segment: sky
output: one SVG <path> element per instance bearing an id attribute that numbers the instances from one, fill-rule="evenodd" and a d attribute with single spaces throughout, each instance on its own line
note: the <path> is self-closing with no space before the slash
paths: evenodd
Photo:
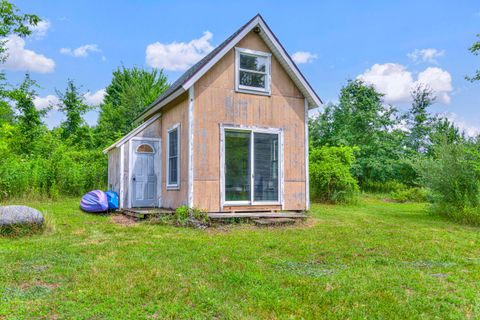
<path id="1" fill-rule="evenodd" d="M 56 90 L 64 90 L 68 79 L 72 79 L 80 85 L 86 102 L 92 105 L 100 104 L 113 71 L 122 64 L 126 67 L 163 68 L 171 83 L 182 73 L 256 14 L 260 13 L 294 59 L 312 86 L 325 103 L 336 102 L 341 88 L 350 79 L 358 78 L 372 84 L 385 95 L 385 102 L 406 111 L 411 100 L 409 92 L 418 83 L 428 84 L 435 92 L 438 101 L 429 111 L 447 116 L 469 135 L 480 134 L 480 82 L 470 83 L 464 76 L 472 75 L 480 66 L 480 56 L 474 56 L 468 50 L 480 32 L 480 1 L 459 1 L 430 0 L 402 1 L 246 1 L 111 1 L 59 1 L 48 0 L 38 1 L 12 0 L 22 11 L 39 15 L 43 20 L 28 39 L 9 37 L 7 43 L 10 57 L 2 67 L 11 83 L 20 83 L 26 71 L 40 84 L 35 105 L 40 109 L 50 104 L 57 104 Z M 44 119 L 49 127 L 57 126 L 64 117 L 59 111 L 51 110 Z M 91 111 L 86 117 L 88 124 L 95 125 L 98 111 Z"/>

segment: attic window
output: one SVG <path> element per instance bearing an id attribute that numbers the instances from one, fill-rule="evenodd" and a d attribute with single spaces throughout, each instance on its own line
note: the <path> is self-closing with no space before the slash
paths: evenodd
<path id="1" fill-rule="evenodd" d="M 242 92 L 270 94 L 271 70 L 271 54 L 269 53 L 240 48 L 236 48 L 236 90 Z"/>

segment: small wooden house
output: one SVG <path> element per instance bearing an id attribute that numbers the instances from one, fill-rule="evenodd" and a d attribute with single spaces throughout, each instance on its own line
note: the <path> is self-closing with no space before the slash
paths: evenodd
<path id="1" fill-rule="evenodd" d="M 104 151 L 108 156 L 108 186 L 119 194 L 121 208 L 144 207 L 174 208 L 183 205 L 205 209 L 211 212 L 222 212 L 256 210 L 309 210 L 308 155 L 308 110 L 319 106 L 321 101 L 262 17 L 257 15 L 181 76 L 138 117 L 139 126 Z"/>

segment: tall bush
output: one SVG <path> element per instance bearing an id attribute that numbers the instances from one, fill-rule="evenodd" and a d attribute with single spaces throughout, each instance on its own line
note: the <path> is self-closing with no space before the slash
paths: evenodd
<path id="1" fill-rule="evenodd" d="M 421 183 L 431 191 L 433 198 L 433 202 L 432 211 L 455 219 L 473 223 L 480 224 L 480 152 L 479 148 L 469 142 L 449 143 L 445 141 L 438 144 L 435 148 L 432 157 L 417 162 L 416 167 L 419 173 L 421 179 Z"/>
<path id="2" fill-rule="evenodd" d="M 347 203 L 355 201 L 359 190 L 357 182 L 350 172 L 355 159 L 354 152 L 354 148 L 344 146 L 340 147 L 332 147 L 324 146 L 317 148 L 311 148 L 310 153 L 310 162 L 309 166 L 311 199 L 315 201 L 339 203 Z"/>

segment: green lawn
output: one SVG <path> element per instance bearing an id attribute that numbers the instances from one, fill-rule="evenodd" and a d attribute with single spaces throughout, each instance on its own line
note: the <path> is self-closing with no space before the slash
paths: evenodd
<path id="1" fill-rule="evenodd" d="M 130 226 L 114 224 L 110 217 L 85 214 L 78 209 L 78 200 L 71 199 L 60 202 L 34 202 L 29 204 L 48 214 L 49 227 L 43 234 L 17 239 L 0 238 L 0 319 L 49 318 L 59 319 L 196 318 L 464 318 L 480 318 L 480 229 L 455 224 L 427 214 L 424 204 L 396 204 L 365 197 L 357 206 L 314 205 L 308 222 L 300 226 L 262 230 L 245 224 L 218 229 L 198 230 L 140 223 Z"/>

